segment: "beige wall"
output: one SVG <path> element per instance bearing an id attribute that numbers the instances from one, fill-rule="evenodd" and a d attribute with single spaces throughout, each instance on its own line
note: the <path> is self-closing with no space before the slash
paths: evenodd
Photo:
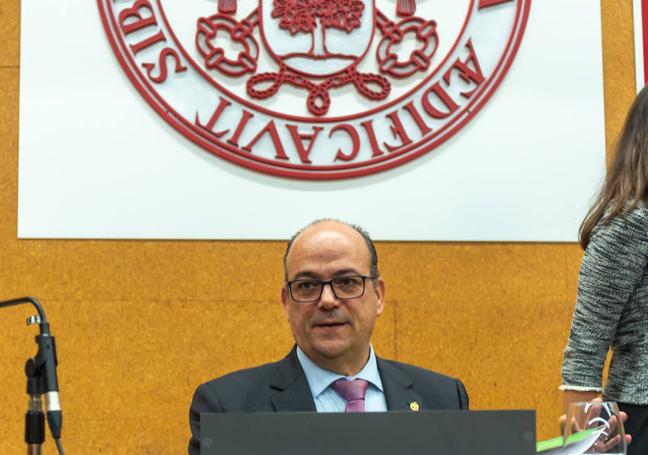
<path id="1" fill-rule="evenodd" d="M 183 454 L 188 436 L 187 411 L 196 384 L 231 370 L 276 359 L 288 351 L 292 341 L 279 304 L 282 242 L 50 241 L 16 240 L 17 206 L 19 55 L 19 0 L 1 0 L 0 9 L 0 301 L 29 293 L 43 300 L 57 340 L 60 360 L 59 375 L 64 416 L 63 442 L 69 453 Z M 387 285 L 387 308 L 373 342 L 381 355 L 462 377 L 470 392 L 472 409 L 537 408 L 539 438 L 557 435 L 556 420 L 560 412 L 560 364 L 574 301 L 581 250 L 576 244 L 422 243 L 379 243 L 382 269 Z M 35 353 L 35 328 L 23 325 L 31 310 L 23 307 L 1 310 L 0 321 L 0 454 L 23 453 L 22 435 L 26 398 L 22 367 L 27 357 Z M 603 0 L 606 131 L 609 146 L 620 127 L 634 92 L 631 0 Z"/>

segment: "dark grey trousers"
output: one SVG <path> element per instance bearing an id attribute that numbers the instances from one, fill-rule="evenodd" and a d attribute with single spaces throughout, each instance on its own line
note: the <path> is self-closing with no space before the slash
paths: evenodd
<path id="1" fill-rule="evenodd" d="M 628 448 L 627 455 L 644 455 L 648 454 L 648 405 L 635 405 L 623 403 L 618 403 L 620 410 L 628 413 L 628 421 L 624 424 L 625 433 L 632 435 L 632 442 Z"/>

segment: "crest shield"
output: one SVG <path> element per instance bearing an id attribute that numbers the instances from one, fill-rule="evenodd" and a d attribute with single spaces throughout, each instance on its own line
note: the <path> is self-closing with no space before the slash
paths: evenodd
<path id="1" fill-rule="evenodd" d="M 370 45 L 374 34 L 375 10 L 374 0 L 259 0 L 261 35 L 266 48 L 277 62 L 285 65 L 293 71 L 313 77 L 327 77 L 341 72 L 358 62 L 366 53 Z"/>

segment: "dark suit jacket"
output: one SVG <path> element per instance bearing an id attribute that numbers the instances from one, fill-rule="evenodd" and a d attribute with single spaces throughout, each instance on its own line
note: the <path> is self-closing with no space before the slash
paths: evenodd
<path id="1" fill-rule="evenodd" d="M 231 412 L 316 412 L 315 404 L 305 375 L 298 360 L 295 348 L 285 358 L 280 361 L 232 373 L 203 384 L 198 387 L 194 395 L 189 413 L 192 437 L 189 443 L 189 455 L 200 455 L 200 413 Z M 437 410 L 468 409 L 468 395 L 461 381 L 427 370 L 410 365 L 383 359 L 377 357 L 377 364 L 383 386 L 388 409 L 410 411 L 410 402 L 417 401 L 421 410 Z"/>

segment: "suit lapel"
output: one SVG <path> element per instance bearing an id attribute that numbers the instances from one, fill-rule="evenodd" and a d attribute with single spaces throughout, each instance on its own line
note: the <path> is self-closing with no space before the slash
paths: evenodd
<path id="1" fill-rule="evenodd" d="M 278 363 L 276 372 L 270 383 L 272 404 L 276 412 L 316 412 L 315 404 L 305 375 L 298 360 L 295 347 L 289 354 Z M 412 403 L 416 403 L 424 410 L 421 398 L 413 389 L 413 382 L 390 362 L 377 357 L 378 368 L 385 394 L 387 405 L 389 411 L 412 411 Z"/>
<path id="2" fill-rule="evenodd" d="M 275 375 L 270 382 L 271 394 L 271 401 L 276 412 L 315 412 L 316 408 L 312 396 L 306 377 L 298 361 L 295 348 L 288 355 L 280 361 Z"/>
<path id="3" fill-rule="evenodd" d="M 423 406 L 421 398 L 413 389 L 413 383 L 410 378 L 405 375 L 400 371 L 390 362 L 381 358 L 377 358 L 378 369 L 380 374 L 383 385 L 387 406 L 389 411 L 402 411 L 419 410 L 419 407 L 413 408 L 413 403 L 419 406 Z"/>

